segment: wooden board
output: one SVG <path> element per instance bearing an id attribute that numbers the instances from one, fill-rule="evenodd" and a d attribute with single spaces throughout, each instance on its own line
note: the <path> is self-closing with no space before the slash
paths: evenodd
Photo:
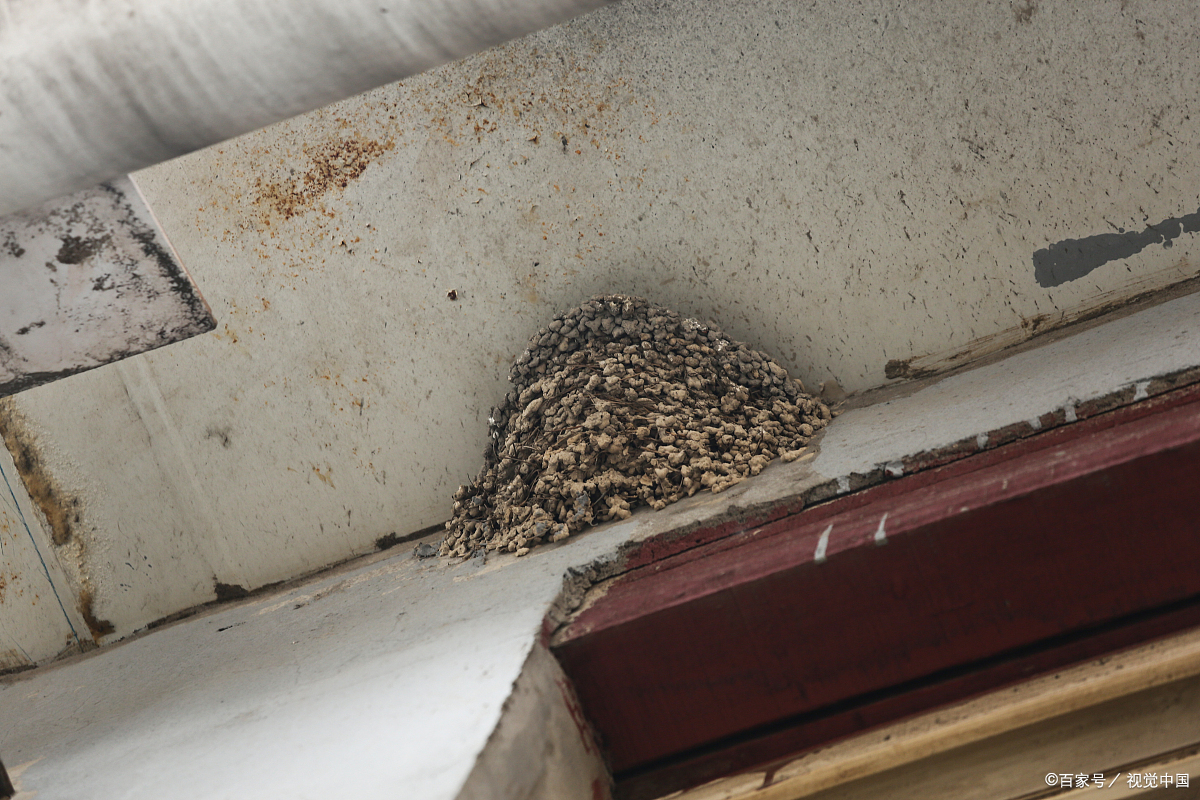
<path id="1" fill-rule="evenodd" d="M 1200 624 L 1200 540 L 1195 535 L 1200 503 L 1200 404 L 1196 390 L 1185 390 L 1016 444 L 723 537 L 647 564 L 618 578 L 556 638 L 555 650 L 578 689 L 584 706 L 604 738 L 624 797 L 648 797 L 760 763 L 1106 651 Z"/>

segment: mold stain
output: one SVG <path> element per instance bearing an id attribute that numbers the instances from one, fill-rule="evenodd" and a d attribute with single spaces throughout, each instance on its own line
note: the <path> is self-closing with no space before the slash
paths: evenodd
<path id="1" fill-rule="evenodd" d="M 10 649 L 5 651 L 0 651 L 0 676 L 11 675 L 36 668 L 35 664 L 29 661 L 23 653 L 15 649 Z M 0 791 L 0 798 L 6 798 L 10 796 Z M 0 780 L 0 790 L 4 789 L 3 784 Z"/>
<path id="2" fill-rule="evenodd" d="M 40 343 L 31 346 L 40 356 L 31 360 L 0 338 L 0 373 L 11 373 L 11 377 L 0 382 L 0 395 L 8 395 L 208 331 L 215 325 L 209 309 L 178 262 L 128 180 L 120 179 L 72 196 L 74 201 L 50 204 L 12 218 L 0 246 L 0 255 L 18 258 L 26 252 L 20 242 L 36 244 L 35 253 L 57 241 L 59 246 L 52 259 L 37 258 L 52 275 L 36 279 L 36 293 L 57 304 L 53 315 L 40 319 L 13 319 L 5 324 L 27 323 L 14 331 L 19 338 L 41 328 Z M 105 298 L 89 297 L 88 291 L 106 294 Z"/>
<path id="3" fill-rule="evenodd" d="M 79 237 L 67 234 L 61 237 L 62 245 L 56 255 L 57 262 L 66 265 L 81 264 L 102 250 L 110 240 L 110 236 L 94 237 Z"/>
<path id="4" fill-rule="evenodd" d="M 25 254 L 26 250 L 18 243 L 15 232 L 9 230 L 5 232 L 3 241 L 0 241 L 0 252 L 6 253 L 13 258 L 20 258 Z"/>
<path id="5" fill-rule="evenodd" d="M 890 380 L 903 379 L 917 379 L 931 376 L 937 373 L 936 369 L 916 367 L 911 363 L 913 359 L 902 360 L 894 359 L 888 361 L 885 366 L 885 377 Z"/>
<path id="6" fill-rule="evenodd" d="M 66 553 L 71 554 L 69 561 L 82 566 L 85 562 L 85 537 L 79 536 L 77 530 L 82 521 L 82 501 L 78 498 L 67 494 L 49 472 L 39 454 L 36 441 L 16 407 L 12 398 L 1 398 L 0 403 L 0 434 L 11 455 L 22 482 L 31 500 L 40 510 L 50 530 L 51 541 L 56 548 L 60 548 L 60 556 Z M 85 572 L 81 574 L 77 571 L 73 578 L 76 589 L 76 604 L 94 640 L 115 632 L 113 623 L 98 616 L 94 609 L 94 592 Z M 96 646 L 83 640 L 77 640 L 78 646 L 84 650 Z"/>
<path id="7" fill-rule="evenodd" d="M 214 577 L 213 591 L 218 602 L 222 602 L 240 599 L 250 596 L 251 591 L 241 585 L 223 583 Z"/>
<path id="8" fill-rule="evenodd" d="M 376 551 L 381 551 L 389 549 L 401 543 L 401 539 L 396 532 L 391 532 L 377 538 L 374 543 Z"/>
<path id="9" fill-rule="evenodd" d="M 0 401 L 0 435 L 11 454 L 18 472 L 29 496 L 41 510 L 50 528 L 52 541 L 55 546 L 64 546 L 73 539 L 75 526 L 81 522 L 81 501 L 66 494 L 46 468 L 37 450 L 36 443 L 17 413 L 13 401 L 7 398 Z"/>
<path id="10" fill-rule="evenodd" d="M 103 636 L 115 632 L 115 626 L 109 620 L 97 617 L 94 608 L 94 596 L 91 588 L 83 588 L 79 594 L 79 609 L 94 639 L 98 639 Z"/>

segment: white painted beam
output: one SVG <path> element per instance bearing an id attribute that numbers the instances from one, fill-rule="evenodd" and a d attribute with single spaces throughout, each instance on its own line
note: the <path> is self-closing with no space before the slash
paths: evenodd
<path id="1" fill-rule="evenodd" d="M 118 647 L 101 649 L 76 660 L 0 679 L 0 753 L 22 800 L 71 800 L 115 796 L 136 799 L 211 800 L 222 796 L 276 800 L 349 796 L 365 800 L 475 800 L 482 797 L 522 800 L 591 800 L 608 797 L 602 762 L 578 729 L 558 683 L 559 667 L 539 643 L 544 615 L 561 591 L 565 569 L 613 550 L 631 528 L 627 524 L 538 558 L 493 557 L 452 565 L 441 559 L 422 560 L 399 548 L 280 591 L 228 605 L 163 628 Z M 486 793 L 492 779 L 514 794 Z"/>
<path id="2" fill-rule="evenodd" d="M 10 213 L 282 120 L 561 21 L 604 4 L 607 0 L 313 0 L 285 3 L 262 0 L 96 0 L 11 0 L 0 5 L 0 214 Z"/>

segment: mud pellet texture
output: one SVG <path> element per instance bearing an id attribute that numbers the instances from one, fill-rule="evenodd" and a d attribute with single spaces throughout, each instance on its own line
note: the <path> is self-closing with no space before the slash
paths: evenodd
<path id="1" fill-rule="evenodd" d="M 513 387 L 489 418 L 489 444 L 482 469 L 470 485 L 460 486 L 454 496 L 453 514 L 440 547 L 441 555 L 466 556 L 482 548 L 525 554 L 541 543 L 560 541 L 595 523 L 629 517 L 633 509 L 644 504 L 657 509 L 702 490 L 719 492 L 760 472 L 775 457 L 793 461 L 831 417 L 829 408 L 809 394 L 771 357 L 728 338 L 719 330 L 637 297 L 607 294 L 561 314 L 536 334 L 509 374 Z"/>

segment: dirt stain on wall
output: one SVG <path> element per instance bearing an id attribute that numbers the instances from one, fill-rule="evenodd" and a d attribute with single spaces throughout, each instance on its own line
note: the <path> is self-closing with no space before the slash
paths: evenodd
<path id="1" fill-rule="evenodd" d="M 288 179 L 273 182 L 265 181 L 260 177 L 255 180 L 256 204 L 266 205 L 287 220 L 313 208 L 327 192 L 344 190 L 350 182 L 361 176 L 373 160 L 395 147 L 393 140 L 382 142 L 355 137 L 328 141 L 318 145 L 304 147 L 304 156 L 309 162 L 307 168 Z"/>
<path id="2" fill-rule="evenodd" d="M 94 597 L 91 588 L 85 587 L 79 592 L 79 608 L 92 635 L 96 639 L 108 634 L 115 632 L 115 627 L 111 621 L 97 617 L 94 610 Z"/>
<path id="3" fill-rule="evenodd" d="M 13 458 L 16 467 L 27 492 L 43 513 L 49 525 L 53 543 L 57 546 L 63 546 L 71 540 L 74 534 L 74 528 L 80 521 L 81 505 L 79 500 L 66 494 L 46 469 L 40 457 L 32 437 L 10 398 L 0 399 L 0 433 Z"/>
<path id="4" fill-rule="evenodd" d="M 240 599 L 250 596 L 251 591 L 242 585 L 224 583 L 214 577 L 213 590 L 215 597 L 218 602 Z"/>
<path id="5" fill-rule="evenodd" d="M 67 548 L 58 552 L 74 551 L 81 563 L 85 543 L 77 531 L 82 522 L 83 503 L 79 498 L 67 493 L 50 473 L 41 456 L 35 436 L 16 407 L 12 398 L 1 398 L 0 403 L 0 435 L 12 456 L 23 485 L 31 499 L 41 511 L 49 529 L 52 543 L 57 548 Z M 108 620 L 98 617 L 94 610 L 94 592 L 85 574 L 76 574 L 77 586 L 77 605 L 94 639 L 115 632 L 115 626 Z"/>
<path id="6" fill-rule="evenodd" d="M 894 359 L 888 361 L 885 366 L 885 377 L 890 380 L 901 379 L 917 379 L 931 376 L 937 373 L 936 369 L 916 367 L 911 363 L 914 359 L 901 360 Z"/>

